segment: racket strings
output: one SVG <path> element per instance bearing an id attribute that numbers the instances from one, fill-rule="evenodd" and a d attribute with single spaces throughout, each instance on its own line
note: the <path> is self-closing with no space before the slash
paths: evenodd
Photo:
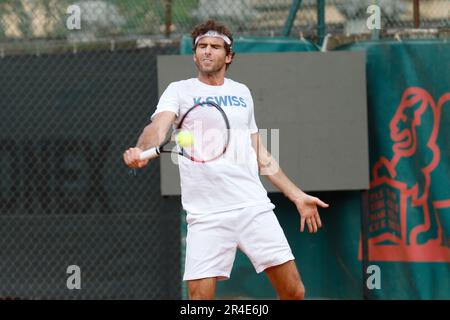
<path id="1" fill-rule="evenodd" d="M 193 143 L 189 146 L 184 146 L 182 150 L 184 154 L 193 160 L 199 162 L 205 162 L 214 160 L 221 156 L 226 150 L 229 140 L 230 134 L 227 121 L 223 113 L 216 107 L 208 104 L 204 104 L 190 110 L 183 120 L 180 129 L 189 131 L 192 135 L 193 139 Z"/>

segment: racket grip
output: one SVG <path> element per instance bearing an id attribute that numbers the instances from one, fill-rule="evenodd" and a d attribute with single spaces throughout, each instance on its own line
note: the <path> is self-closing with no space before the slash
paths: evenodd
<path id="1" fill-rule="evenodd" d="M 159 147 L 154 147 L 140 153 L 140 160 L 150 160 L 159 157 L 160 153 Z"/>

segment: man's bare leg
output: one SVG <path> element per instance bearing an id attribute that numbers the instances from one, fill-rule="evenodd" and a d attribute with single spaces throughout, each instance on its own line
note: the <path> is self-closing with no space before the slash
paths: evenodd
<path id="1" fill-rule="evenodd" d="M 278 295 L 281 300 L 300 300 L 304 299 L 305 293 L 305 289 L 296 266 L 294 261 L 292 260 L 287 262 L 280 265 L 268 268 L 265 271 L 272 284 Z"/>
<path id="2" fill-rule="evenodd" d="M 189 298 L 191 300 L 211 300 L 215 298 L 215 292 L 217 279 L 216 277 L 206 278 L 194 280 L 188 280 Z"/>

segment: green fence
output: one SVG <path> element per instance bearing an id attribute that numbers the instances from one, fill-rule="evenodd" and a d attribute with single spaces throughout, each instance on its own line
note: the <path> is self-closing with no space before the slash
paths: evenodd
<path id="1" fill-rule="evenodd" d="M 0 59 L 0 199 L 0 298 L 35 299 L 177 299 L 181 297 L 180 269 L 179 203 L 163 199 L 160 195 L 159 162 L 133 176 L 122 162 L 122 151 L 136 143 L 137 137 L 155 108 L 158 97 L 156 78 L 156 54 L 178 53 L 178 47 L 166 47 L 150 49 L 105 50 L 34 55 L 26 54 L 7 56 Z M 73 266 L 79 267 L 79 288 L 67 286 Z"/>

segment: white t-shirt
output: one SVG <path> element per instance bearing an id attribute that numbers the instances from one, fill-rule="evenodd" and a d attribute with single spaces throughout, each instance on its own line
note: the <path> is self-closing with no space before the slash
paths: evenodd
<path id="1" fill-rule="evenodd" d="M 211 162 L 201 163 L 194 162 L 179 155 L 178 160 L 180 175 L 182 206 L 185 210 L 192 214 L 198 213 L 202 214 L 223 211 L 264 204 L 270 204 L 270 200 L 259 178 L 256 154 L 252 146 L 250 134 L 259 132 L 255 122 L 253 99 L 247 86 L 226 78 L 223 85 L 219 86 L 208 85 L 195 78 L 171 83 L 164 92 L 161 97 L 152 118 L 159 112 L 170 111 L 176 113 L 177 117 L 174 127 L 178 125 L 179 121 L 184 113 L 195 104 L 204 101 L 213 101 L 220 105 L 228 117 L 231 129 L 230 141 L 226 153 L 220 158 Z"/>

